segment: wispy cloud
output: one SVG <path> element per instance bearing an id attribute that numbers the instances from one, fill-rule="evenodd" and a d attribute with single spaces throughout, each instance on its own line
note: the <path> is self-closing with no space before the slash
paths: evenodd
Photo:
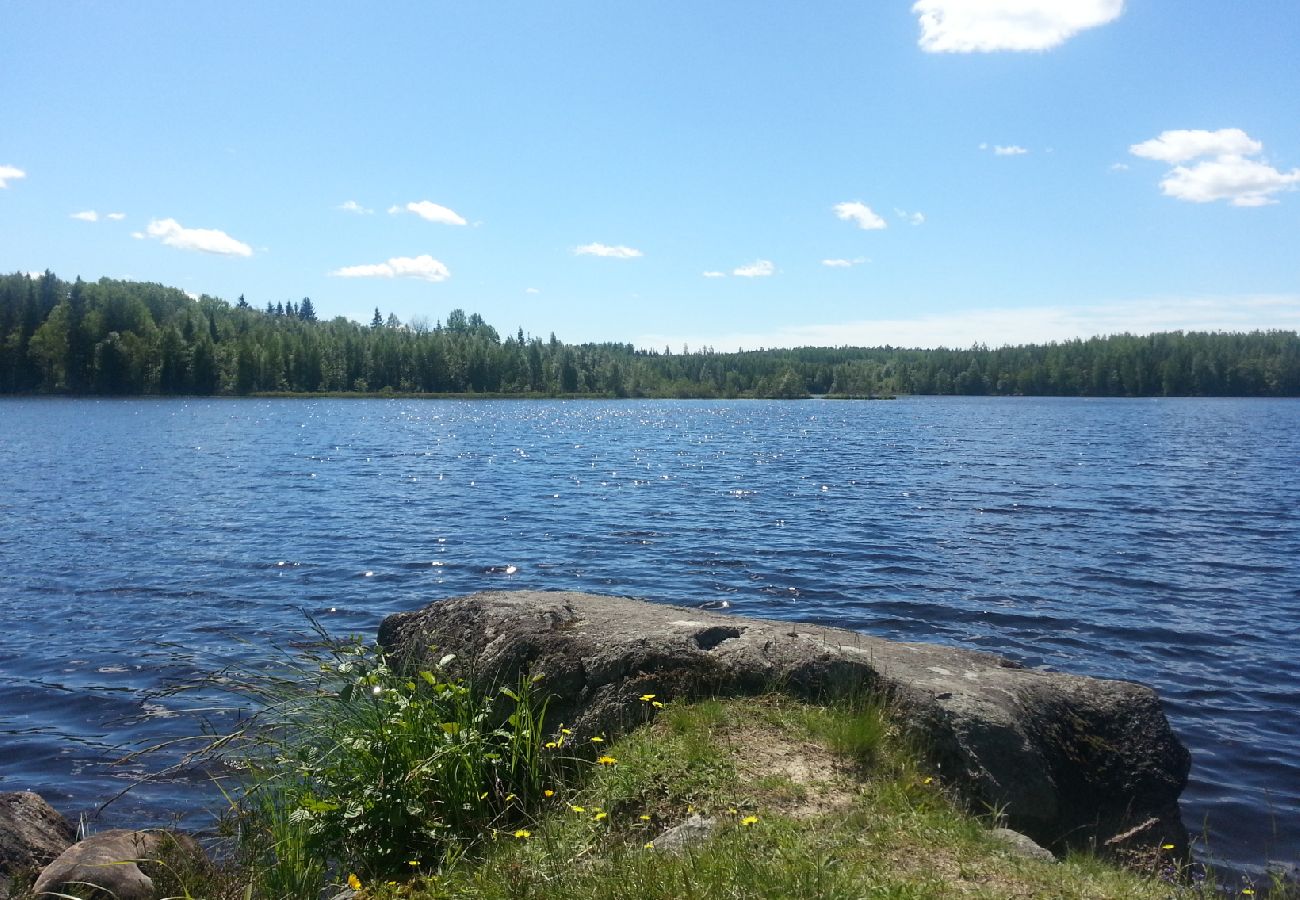
<path id="1" fill-rule="evenodd" d="M 776 270 L 776 266 L 771 260 L 760 259 L 751 264 L 738 267 L 732 270 L 733 276 L 749 278 L 769 277 L 775 274 Z"/>
<path id="2" fill-rule="evenodd" d="M 8 181 L 22 179 L 26 177 L 26 172 L 18 168 L 11 165 L 0 165 L 0 189 L 8 188 Z"/>
<path id="3" fill-rule="evenodd" d="M 441 282 L 450 278 L 450 272 L 445 264 L 429 255 L 425 254 L 415 257 L 395 257 L 381 263 L 350 266 L 339 268 L 328 273 L 331 277 L 352 278 L 409 278 L 433 282 Z"/>
<path id="4" fill-rule="evenodd" d="M 533 295 L 540 294 L 540 290 L 534 287 L 529 287 L 525 289 L 525 294 Z"/>
<path id="5" fill-rule="evenodd" d="M 881 230 L 887 228 L 887 222 L 868 206 L 859 201 L 849 201 L 836 204 L 833 208 L 835 215 L 841 220 L 854 222 L 860 228 L 864 230 Z"/>
<path id="6" fill-rule="evenodd" d="M 826 267 L 837 268 L 848 268 L 863 264 L 869 260 L 865 257 L 857 257 L 852 259 L 840 258 L 830 258 L 821 260 L 821 264 Z"/>
<path id="7" fill-rule="evenodd" d="M 1000 156 L 1015 156 L 1028 154 L 1030 150 L 1018 145 L 994 145 L 993 150 L 994 154 Z"/>
<path id="8" fill-rule="evenodd" d="M 978 342 L 992 347 L 1058 341 L 1123 333 L 1142 334 L 1175 330 L 1204 331 L 1300 330 L 1300 294 L 1209 297 L 1171 297 L 1091 305 L 985 309 L 900 318 L 884 318 L 788 327 L 759 332 L 646 334 L 633 340 L 638 347 L 673 345 L 736 347 L 747 349 L 808 346 L 874 346 L 967 348 Z"/>
<path id="9" fill-rule="evenodd" d="M 1174 164 L 1161 181 L 1160 186 L 1163 194 L 1185 201 L 1203 203 L 1225 200 L 1238 207 L 1257 207 L 1280 202 L 1272 195 L 1300 186 L 1300 167 L 1284 173 L 1261 160 L 1246 158 L 1262 154 L 1263 143 L 1252 139 L 1242 129 L 1221 129 L 1216 131 L 1200 130 L 1167 130 L 1157 137 L 1131 146 L 1129 152 L 1138 157 Z M 1192 166 L 1180 165 L 1197 160 Z"/>
<path id="10" fill-rule="evenodd" d="M 903 209 L 895 208 L 896 215 L 915 226 L 923 224 L 926 220 L 924 214 L 918 211 L 914 212 L 909 212 Z"/>
<path id="11" fill-rule="evenodd" d="M 404 207 L 394 205 L 387 210 L 391 214 L 397 214 L 404 210 L 413 213 L 427 221 L 444 224 L 463 226 L 467 224 L 467 220 L 454 211 L 446 207 L 427 200 L 406 203 Z"/>
<path id="12" fill-rule="evenodd" d="M 87 222 L 96 222 L 100 220 L 101 216 L 96 210 L 86 210 L 70 214 L 70 218 Z M 126 218 L 126 214 L 119 212 L 112 212 L 103 215 L 102 218 L 114 221 L 120 221 Z"/>
<path id="13" fill-rule="evenodd" d="M 709 270 L 702 273 L 702 277 L 713 279 L 726 277 L 726 273 L 718 270 Z"/>
<path id="14" fill-rule="evenodd" d="M 921 33 L 918 43 L 924 51 L 958 53 L 1008 51 L 1039 51 L 1054 48 L 1084 30 L 1111 22 L 1123 14 L 1124 0 L 918 0 L 911 9 L 919 18 Z"/>
<path id="15" fill-rule="evenodd" d="M 580 256 L 593 256 L 609 258 L 627 259 L 643 257 L 642 251 L 628 246 L 620 245 L 608 245 L 596 242 L 573 248 L 573 254 Z"/>
<path id="16" fill-rule="evenodd" d="M 165 245 L 180 249 L 205 252 L 220 255 L 247 257 L 253 254 L 252 248 L 247 244 L 234 238 L 223 231 L 211 229 L 186 228 L 172 218 L 152 220 L 147 227 L 147 236 L 160 240 Z"/>
<path id="17" fill-rule="evenodd" d="M 360 215 L 367 215 L 372 214 L 375 210 L 364 207 L 354 200 L 347 200 L 335 208 L 339 210 Z"/>

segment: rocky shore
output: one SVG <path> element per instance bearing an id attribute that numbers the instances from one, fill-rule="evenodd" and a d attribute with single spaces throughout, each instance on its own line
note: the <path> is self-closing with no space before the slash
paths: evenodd
<path id="1" fill-rule="evenodd" d="M 647 722 L 646 694 L 673 700 L 782 693 L 812 701 L 870 693 L 885 698 L 893 716 L 914 738 L 947 789 L 973 812 L 996 811 L 1032 853 L 1087 848 L 1123 861 L 1149 857 L 1152 850 L 1186 858 L 1188 838 L 1177 809 L 1191 759 L 1174 734 L 1152 689 L 1136 684 L 1028 669 L 995 655 L 925 644 L 891 642 L 839 629 L 734 616 L 630 599 L 566 592 L 487 592 L 437 601 L 420 610 L 389 616 L 380 626 L 379 641 L 395 665 L 415 670 L 442 664 L 476 684 L 508 685 L 537 674 L 552 697 L 546 727 L 569 729 L 579 745 L 596 735 L 611 739 Z M 161 831 L 110 831 L 75 844 L 71 825 L 33 793 L 0 794 L 0 899 L 49 890 L 80 896 L 86 883 L 100 884 L 121 900 L 158 896 L 148 872 L 125 861 L 178 853 L 192 857 L 202 853 L 190 838 Z"/>

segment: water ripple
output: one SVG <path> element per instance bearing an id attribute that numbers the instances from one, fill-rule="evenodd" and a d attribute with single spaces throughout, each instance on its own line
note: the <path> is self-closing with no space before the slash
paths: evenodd
<path id="1" fill-rule="evenodd" d="M 1155 685 L 1195 761 L 1184 816 L 1219 858 L 1247 867 L 1296 858 L 1300 835 L 1300 665 L 1292 647 L 1300 603 L 1300 404 L 1295 401 L 948 399 L 865 403 L 0 400 L 0 595 L 9 620 L 0 638 L 0 787 L 40 790 L 71 815 L 92 811 L 139 773 L 107 765 L 124 743 L 174 736 L 194 724 L 146 701 L 159 684 L 262 653 L 314 616 L 336 633 L 372 633 L 381 616 L 456 593 L 492 588 L 597 590 L 780 619 L 819 621 L 899 639 L 933 641 L 1009 654 L 1029 664 Z M 103 814 L 116 824 L 162 823 L 181 810 L 218 802 L 203 773 L 189 772 L 133 791 Z"/>

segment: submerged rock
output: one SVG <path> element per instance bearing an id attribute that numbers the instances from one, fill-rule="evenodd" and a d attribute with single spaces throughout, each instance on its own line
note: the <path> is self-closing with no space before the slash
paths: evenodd
<path id="1" fill-rule="evenodd" d="M 926 644 L 892 642 L 841 629 L 740 617 L 630 599 L 565 592 L 486 592 L 435 602 L 418 611 L 389 615 L 380 626 L 380 643 L 400 666 L 431 669 L 450 652 L 454 674 L 471 675 L 478 684 L 514 684 L 522 675 L 539 674 L 552 695 L 547 721 L 556 729 L 562 721 L 580 739 L 618 734 L 648 720 L 656 711 L 643 695 L 666 699 L 753 694 L 776 690 L 811 699 L 870 690 L 888 697 L 899 719 L 918 734 L 943 780 L 976 811 L 998 811 L 1009 826 L 1058 853 L 1077 846 L 1106 850 L 1107 841 L 1140 825 L 1145 842 L 1185 850 L 1188 839 L 1176 805 L 1190 768 L 1190 755 L 1171 730 L 1154 691 L 1143 685 L 1028 669 L 991 654 Z"/>

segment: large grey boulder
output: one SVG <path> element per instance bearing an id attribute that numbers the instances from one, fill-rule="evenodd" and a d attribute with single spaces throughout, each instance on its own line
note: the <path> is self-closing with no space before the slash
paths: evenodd
<path id="1" fill-rule="evenodd" d="M 45 892 L 91 900 L 110 897 L 114 900 L 158 900 L 160 895 L 153 878 L 140 867 L 166 871 L 179 865 L 189 869 L 203 864 L 205 860 L 202 850 L 192 838 L 182 833 L 163 830 L 130 830 L 119 829 L 101 832 L 69 847 L 42 871 L 33 888 L 33 893 L 39 897 Z"/>
<path id="2" fill-rule="evenodd" d="M 8 896 L 10 881 L 24 877 L 29 882 L 32 875 L 57 856 L 72 843 L 76 833 L 73 826 L 37 794 L 29 792 L 0 792 L 0 897 Z"/>
<path id="3" fill-rule="evenodd" d="M 888 696 L 901 720 L 919 735 L 942 779 L 976 811 L 1000 811 L 1007 825 L 1057 852 L 1080 845 L 1110 852 L 1133 848 L 1106 842 L 1138 827 L 1144 843 L 1173 843 L 1181 853 L 1188 842 L 1176 802 L 1189 774 L 1190 754 L 1173 733 L 1153 690 L 1137 684 L 1028 669 L 995 655 L 928 644 L 891 642 L 840 629 L 747 618 L 636 600 L 565 592 L 488 592 L 438 601 L 418 611 L 390 615 L 381 624 L 379 640 L 398 666 L 429 669 L 450 652 L 452 673 L 472 676 L 477 684 L 514 684 L 521 674 L 541 674 L 553 698 L 547 717 L 552 729 L 563 721 L 578 739 L 617 734 L 644 721 L 653 709 L 639 697 L 652 692 L 661 699 L 752 694 L 775 689 L 810 698 L 866 689 Z"/>

